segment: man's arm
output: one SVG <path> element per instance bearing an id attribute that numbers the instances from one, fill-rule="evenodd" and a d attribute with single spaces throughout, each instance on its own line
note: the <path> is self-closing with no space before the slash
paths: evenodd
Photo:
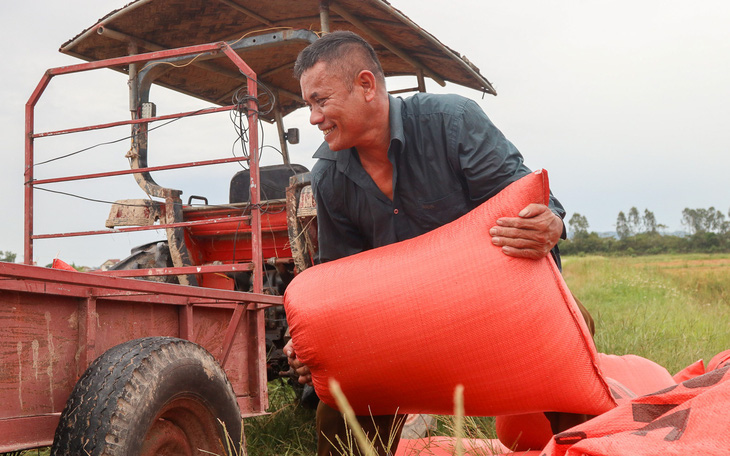
<path id="1" fill-rule="evenodd" d="M 467 183 L 471 198 L 480 203 L 494 196 L 508 185 L 532 171 L 523 164 L 524 159 L 518 150 L 496 127 L 477 104 L 471 100 L 464 104 L 464 113 L 457 143 L 459 163 Z M 499 219 L 496 226 L 490 229 L 493 243 L 501 247 L 506 255 L 527 258 L 542 258 L 555 248 L 559 240 L 565 237 L 565 230 L 562 218 L 566 214 L 559 201 L 551 194 L 549 206 L 538 204 L 531 204 L 513 217 Z M 554 254 L 558 262 L 557 248 Z"/>

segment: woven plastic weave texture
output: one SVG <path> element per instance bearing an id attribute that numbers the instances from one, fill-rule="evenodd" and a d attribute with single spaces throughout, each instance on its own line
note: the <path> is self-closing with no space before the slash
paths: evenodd
<path id="1" fill-rule="evenodd" d="M 616 406 L 598 370 L 594 345 L 579 311 L 553 260 L 549 256 L 540 260 L 519 259 L 506 256 L 491 241 L 488 231 L 499 217 L 514 216 L 529 203 L 547 204 L 549 193 L 547 174 L 544 170 L 527 175 L 460 219 L 419 237 L 307 269 L 290 284 L 285 295 L 285 305 L 294 345 L 300 359 L 310 367 L 316 392 L 329 406 L 336 404 L 327 387 L 330 376 L 337 379 L 357 414 L 427 413 L 452 414 L 454 387 L 464 385 L 465 410 L 468 415 L 496 415 L 552 410 L 596 415 Z"/>

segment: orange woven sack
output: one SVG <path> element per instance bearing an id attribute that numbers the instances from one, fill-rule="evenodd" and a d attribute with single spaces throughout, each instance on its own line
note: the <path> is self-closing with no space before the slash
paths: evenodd
<path id="1" fill-rule="evenodd" d="M 599 364 L 603 374 L 612 388 L 612 394 L 618 403 L 622 403 L 634 397 L 642 396 L 677 384 L 671 374 L 662 366 L 648 359 L 635 355 L 630 354 L 619 356 L 599 353 Z"/>
<path id="2" fill-rule="evenodd" d="M 547 456 L 581 455 L 590 456 L 626 456 L 685 455 L 726 456 L 730 448 L 730 420 L 727 415 L 730 404 L 730 364 L 656 392 L 633 399 L 600 416 L 555 436 L 542 453 Z"/>
<path id="3" fill-rule="evenodd" d="M 327 382 L 336 377 L 357 414 L 428 413 L 451 414 L 455 386 L 464 385 L 465 412 L 470 415 L 500 415 L 550 410 L 598 415 L 616 405 L 600 375 L 592 339 L 577 307 L 553 260 L 548 256 L 540 260 L 519 259 L 506 256 L 491 241 L 488 231 L 501 216 L 514 216 L 530 203 L 548 203 L 549 193 L 547 172 L 538 170 L 513 183 L 493 198 L 454 222 L 415 238 L 306 269 L 288 286 L 284 300 L 294 346 L 299 358 L 311 368 L 315 390 L 326 404 L 336 407 Z"/>
<path id="4" fill-rule="evenodd" d="M 613 398 L 620 404 L 629 401 L 633 398 L 658 391 L 677 384 L 670 373 L 662 366 L 648 359 L 630 354 L 621 356 L 598 353 L 599 366 L 605 379 L 609 385 Z M 526 414 L 501 416 L 496 416 L 496 430 L 498 437 L 503 444 L 516 451 L 522 451 L 540 449 L 549 443 L 553 435 L 549 422 L 543 413 Z"/>

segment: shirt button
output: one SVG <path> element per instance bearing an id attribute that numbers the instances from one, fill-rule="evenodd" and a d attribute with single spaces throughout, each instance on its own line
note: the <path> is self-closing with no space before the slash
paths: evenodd
<path id="1" fill-rule="evenodd" d="M 396 214 L 396 216 L 399 212 L 397 208 L 395 209 L 394 210 L 394 214 Z"/>

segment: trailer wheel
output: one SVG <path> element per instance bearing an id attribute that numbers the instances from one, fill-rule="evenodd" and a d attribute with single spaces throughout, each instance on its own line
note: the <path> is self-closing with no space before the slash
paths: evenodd
<path id="1" fill-rule="evenodd" d="M 239 454 L 243 439 L 241 416 L 234 392 L 223 370 L 205 349 L 189 341 L 167 337 L 150 337 L 127 342 L 112 348 L 94 361 L 77 383 L 62 414 L 55 434 L 51 455 L 130 456 L 170 455 L 227 454 L 227 436 L 231 437 L 235 450 L 229 454 Z"/>

